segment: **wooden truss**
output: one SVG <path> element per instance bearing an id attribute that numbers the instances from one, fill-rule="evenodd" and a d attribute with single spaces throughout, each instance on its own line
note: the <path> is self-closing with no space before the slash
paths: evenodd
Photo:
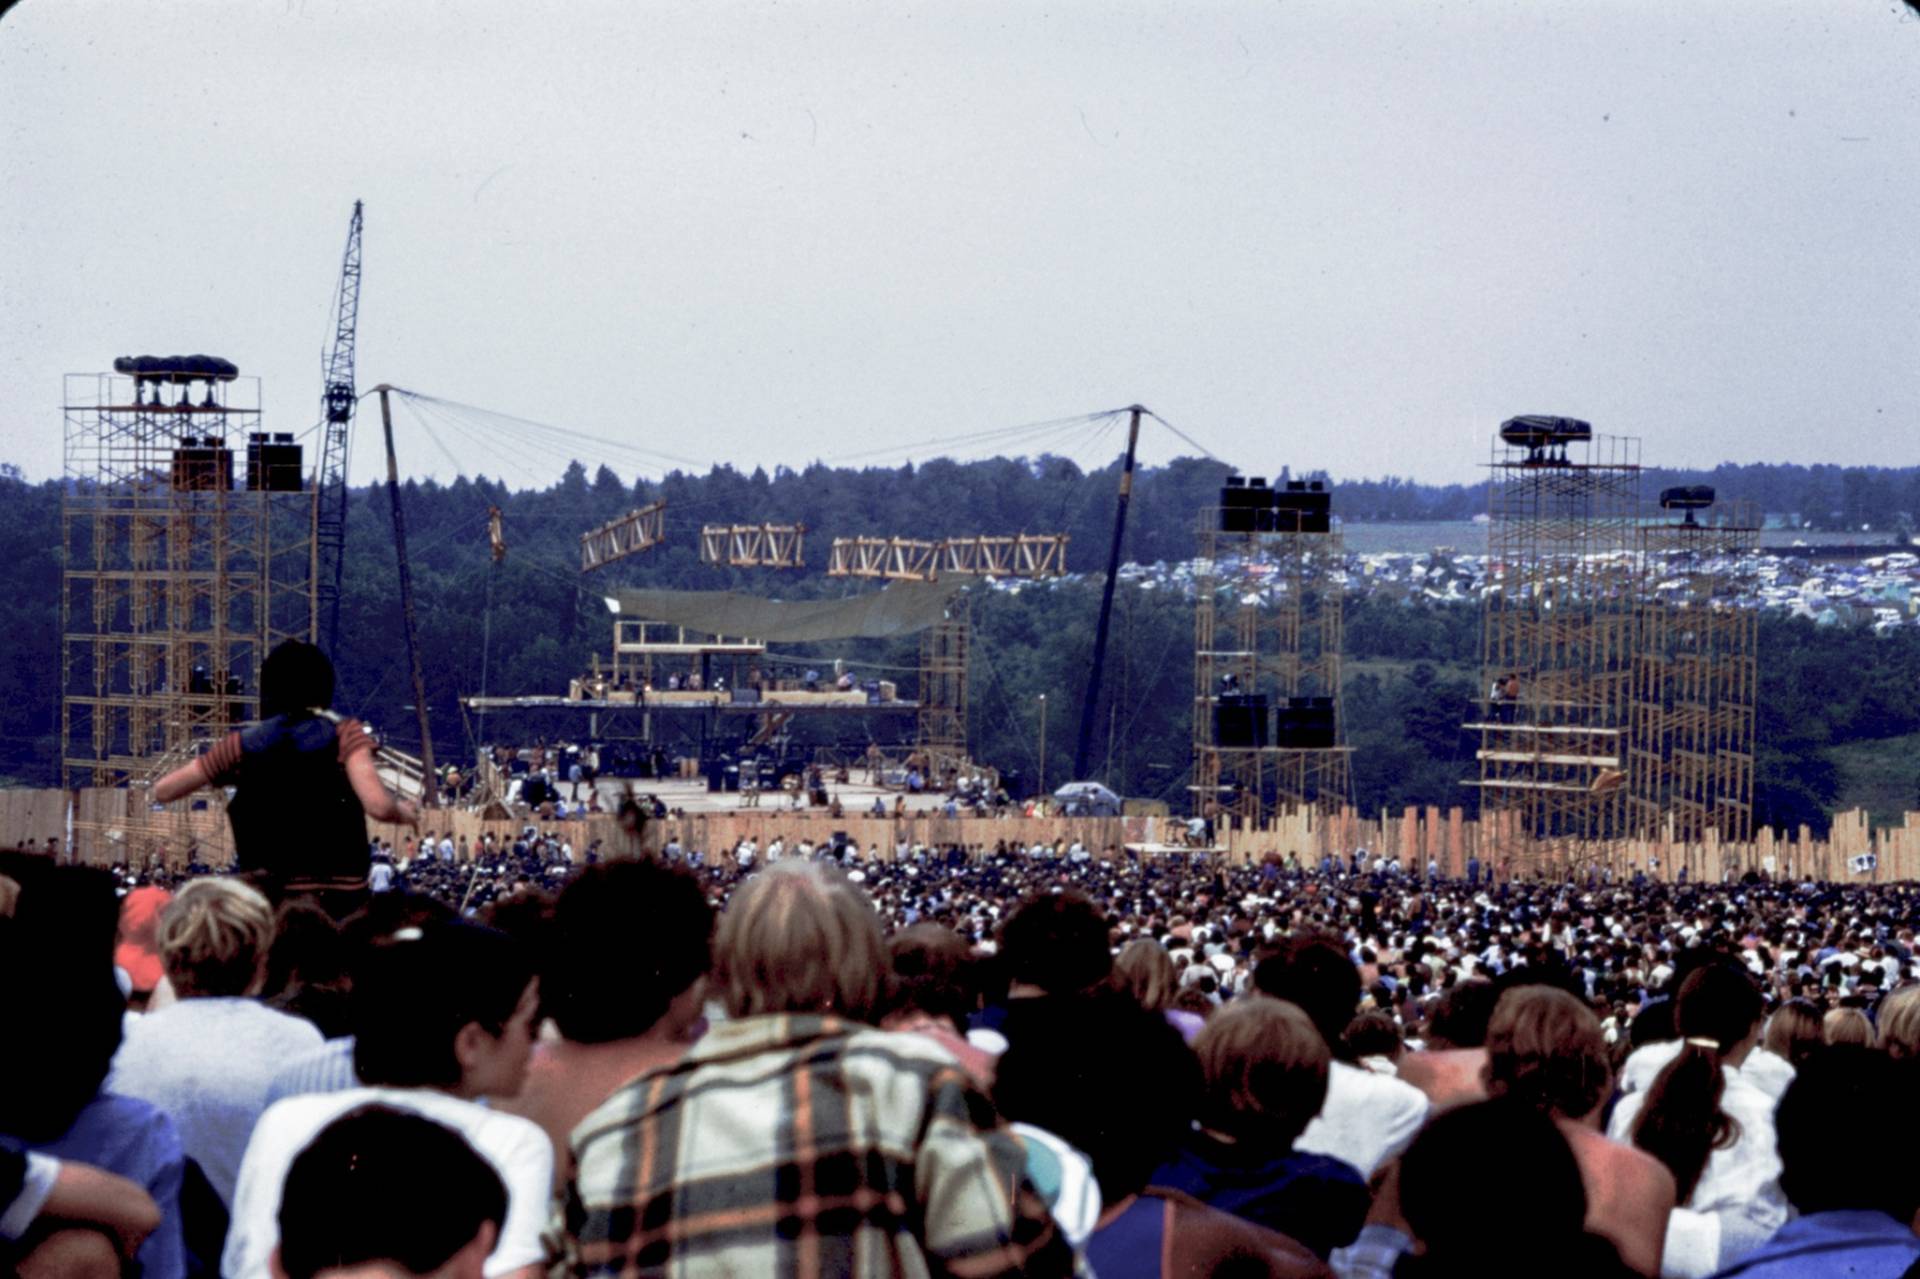
<path id="1" fill-rule="evenodd" d="M 701 538 L 701 562 L 734 567 L 788 569 L 804 569 L 804 524 L 756 524 L 710 525 L 703 526 Z"/>
<path id="2" fill-rule="evenodd" d="M 938 556 L 942 543 L 925 540 L 860 536 L 834 539 L 830 549 L 827 576 L 919 581 L 932 581 L 937 578 Z"/>
<path id="3" fill-rule="evenodd" d="M 664 540 L 664 500 L 633 511 L 581 535 L 581 572 L 587 572 L 630 555 L 650 549 Z"/>
<path id="4" fill-rule="evenodd" d="M 1064 576 L 1068 536 L 1064 534 L 1021 536 L 983 536 L 947 539 L 943 544 L 941 571 L 954 574 L 1035 579 Z"/>
<path id="5" fill-rule="evenodd" d="M 1050 578 L 1065 574 L 1066 534 L 1022 535 L 1009 536 L 982 535 L 933 541 L 903 538 L 859 537 L 836 538 L 830 548 L 828 576 L 934 582 L 941 574 L 1011 578 Z"/>

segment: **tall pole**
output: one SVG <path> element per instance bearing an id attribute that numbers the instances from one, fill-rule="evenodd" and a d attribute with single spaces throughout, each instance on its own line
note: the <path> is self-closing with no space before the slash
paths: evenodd
<path id="1" fill-rule="evenodd" d="M 383 383 L 378 387 L 385 440 L 388 479 L 405 635 L 421 745 L 423 807 L 437 807 L 437 782 L 424 679 L 420 656 L 403 510 L 401 503 L 389 397 L 390 387 Z"/>
<path id="2" fill-rule="evenodd" d="M 499 570 L 499 562 L 496 558 L 489 568 L 486 586 L 483 619 L 482 661 L 480 679 L 480 691 L 483 704 L 477 712 L 478 734 L 483 752 L 488 744 L 486 733 L 486 711 L 484 700 L 488 694 L 491 623 L 495 584 Z"/>
<path id="3" fill-rule="evenodd" d="M 491 563 L 488 572 L 483 619 L 482 667 L 480 677 L 480 690 L 482 699 L 486 698 L 489 688 L 491 622 L 496 583 L 506 550 L 502 530 L 502 513 L 498 505 L 489 508 L 489 538 Z M 485 729 L 487 711 L 483 705 L 477 714 L 480 742 L 483 752 L 488 744 Z"/>
<path id="4" fill-rule="evenodd" d="M 1038 770 L 1038 796 L 1043 800 L 1046 796 L 1046 741 L 1048 722 L 1048 700 L 1046 694 L 1038 694 L 1040 712 Z"/>
<path id="5" fill-rule="evenodd" d="M 1092 738 L 1109 634 L 1112 608 L 1135 466 L 1135 457 L 1143 406 L 1136 404 L 1129 409 L 1131 416 L 1127 447 L 1120 479 L 1115 522 L 1092 659 L 1083 706 L 1075 758 L 1074 781 L 1086 780 Z"/>

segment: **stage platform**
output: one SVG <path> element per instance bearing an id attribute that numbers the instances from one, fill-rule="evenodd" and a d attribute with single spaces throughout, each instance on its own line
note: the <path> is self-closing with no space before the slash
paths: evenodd
<path id="1" fill-rule="evenodd" d="M 826 808 L 804 806 L 793 810 L 791 793 L 775 789 L 760 791 L 758 805 L 748 805 L 742 792 L 709 792 L 703 779 L 601 778 L 596 782 L 602 806 L 611 811 L 618 807 L 624 786 L 630 784 L 638 796 L 656 796 L 669 808 L 691 813 L 750 812 L 790 812 L 825 814 Z M 847 816 L 871 816 L 875 798 L 881 799 L 889 816 L 902 792 L 865 783 L 866 770 L 857 768 L 852 775 L 856 780 L 846 785 L 827 783 L 828 794 L 839 799 Z M 908 812 L 915 814 L 937 813 L 948 799 L 944 794 L 924 793 L 904 796 Z M 572 803 L 572 786 L 564 780 L 558 784 L 561 795 Z M 586 795 L 586 784 L 581 784 L 581 797 Z"/>

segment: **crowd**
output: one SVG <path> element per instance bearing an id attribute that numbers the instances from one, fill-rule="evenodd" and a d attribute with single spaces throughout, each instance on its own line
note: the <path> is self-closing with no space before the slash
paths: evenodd
<path id="1" fill-rule="evenodd" d="M 1199 854 L 1144 861 L 1114 849 L 860 849 L 776 842 L 752 856 L 603 857 L 526 836 L 464 861 L 438 837 L 375 863 L 328 832 L 398 802 L 369 786 L 358 725 L 312 723 L 321 697 L 238 734 L 170 778 L 181 793 L 228 778 L 250 804 L 237 865 L 168 883 L 59 863 L 43 849 L 0 854 L 0 963 L 12 977 L 0 1074 L 0 1264 L 21 1275 L 353 1279 L 634 1275 L 1263 1275 L 1898 1276 L 1919 1272 L 1920 993 L 1913 889 L 1765 881 L 1683 884 L 1447 879 L 1365 859 L 1228 867 Z"/>
<path id="2" fill-rule="evenodd" d="M 1914 893 L 1903 885 L 1474 883 L 1377 871 L 1008 853 L 975 858 L 921 849 L 887 861 L 825 846 L 742 867 L 730 859 L 530 860 L 475 893 L 472 866 L 425 857 L 341 920 L 299 894 L 275 903 L 237 874 L 141 884 L 23 850 L 0 861 L 0 949 L 19 981 L 0 1102 L 0 1229 L 18 1273 L 188 1275 L 799 1273 L 1045 1273 L 1510 1274 L 1553 1265 L 1576 1274 L 1901 1274 L 1920 1260 L 1911 1094 L 1920 1047 Z"/>

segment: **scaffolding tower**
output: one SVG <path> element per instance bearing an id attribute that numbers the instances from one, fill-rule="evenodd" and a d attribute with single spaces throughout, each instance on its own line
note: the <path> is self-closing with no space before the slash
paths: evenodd
<path id="1" fill-rule="evenodd" d="M 315 635 L 314 491 L 292 436 L 262 434 L 258 379 L 238 377 L 232 364 L 206 357 L 139 357 L 115 362 L 119 373 L 74 374 L 65 379 L 65 455 L 62 530 L 61 770 L 66 788 L 107 787 L 151 780 L 233 727 L 258 717 L 258 675 L 267 652 L 285 639 L 311 640 Z M 140 838 L 166 842 L 165 833 L 127 831 L 129 860 L 141 854 Z"/>
<path id="2" fill-rule="evenodd" d="M 1668 489 L 1660 504 L 1674 514 L 1639 529 L 1644 584 L 1638 618 L 1639 640 L 1632 685 L 1632 716 L 1628 764 L 1631 824 L 1635 835 L 1665 838 L 1696 849 L 1714 834 L 1722 844 L 1744 843 L 1752 837 L 1756 668 L 1755 655 L 1756 613 L 1741 600 L 1740 574 L 1759 549 L 1759 520 L 1745 503 L 1716 503 L 1710 488 Z M 1718 877 L 1725 867 L 1698 865 L 1692 870 Z"/>
<path id="3" fill-rule="evenodd" d="M 1587 423 L 1561 418 L 1515 418 L 1503 426 L 1490 463 L 1487 579 L 1484 590 L 1482 696 L 1468 729 L 1477 733 L 1483 856 L 1515 873 L 1561 873 L 1606 857 L 1627 831 L 1626 749 L 1631 717 L 1639 579 L 1636 566 L 1641 461 L 1638 439 L 1594 435 Z"/>
<path id="4" fill-rule="evenodd" d="M 967 718 L 968 672 L 970 633 L 970 605 L 967 593 L 962 591 L 949 596 L 941 622 L 921 632 L 919 652 L 919 682 L 915 750 L 926 757 L 927 777 L 944 780 L 975 768 L 968 753 Z"/>
<path id="5" fill-rule="evenodd" d="M 1198 554 L 1195 570 L 1195 656 L 1192 725 L 1194 811 L 1207 818 L 1226 816 L 1251 824 L 1278 810 L 1300 806 L 1335 807 L 1350 800 L 1350 747 L 1341 744 L 1341 659 L 1345 573 L 1342 539 L 1330 518 L 1330 495 L 1317 483 L 1291 482 L 1282 490 L 1233 477 L 1222 494 L 1222 506 L 1203 511 L 1197 530 Z"/>

